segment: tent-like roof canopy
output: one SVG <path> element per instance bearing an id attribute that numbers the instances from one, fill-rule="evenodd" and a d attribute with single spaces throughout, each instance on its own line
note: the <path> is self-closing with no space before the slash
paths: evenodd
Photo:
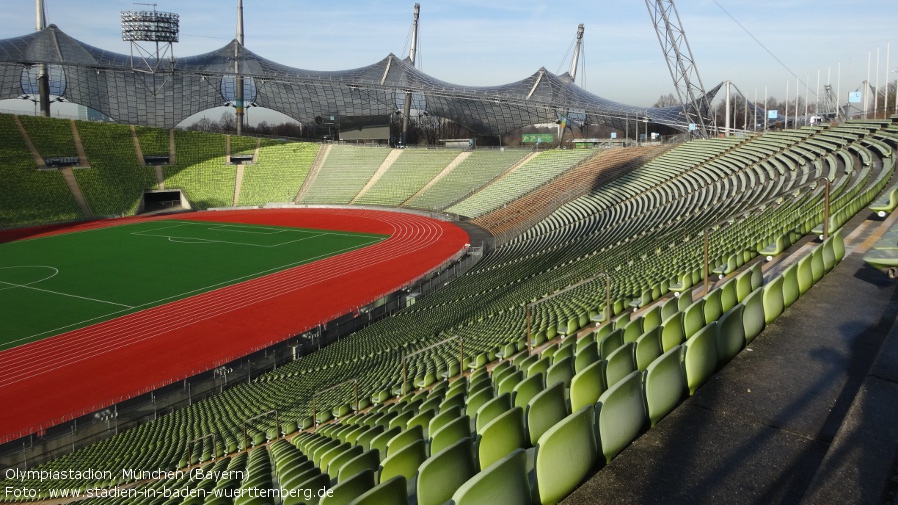
<path id="1" fill-rule="evenodd" d="M 235 40 L 214 52 L 177 59 L 173 65 L 161 61 L 157 72 L 146 72 L 147 64 L 139 60 L 132 63 L 132 56 L 107 51 L 83 43 L 65 34 L 56 25 L 16 38 L 0 40 L 0 100 L 34 94 L 38 63 L 48 65 L 52 93 L 104 113 L 122 123 L 171 128 L 195 113 L 234 101 L 238 73 L 244 80 L 244 102 L 279 111 L 303 123 L 318 117 L 390 115 L 397 111 L 409 91 L 413 94 L 414 109 L 458 122 L 480 135 L 502 134 L 532 124 L 555 122 L 566 112 L 588 118 L 591 124 L 604 124 L 621 129 L 631 120 L 663 125 L 685 131 L 688 127 L 681 107 L 648 108 L 625 105 L 599 97 L 575 85 L 569 74 L 555 75 L 542 68 L 521 81 L 498 86 L 475 87 L 452 84 L 431 77 L 392 54 L 372 65 L 345 71 L 315 71 L 292 68 L 258 56 Z M 720 86 L 708 92 L 711 99 Z"/>

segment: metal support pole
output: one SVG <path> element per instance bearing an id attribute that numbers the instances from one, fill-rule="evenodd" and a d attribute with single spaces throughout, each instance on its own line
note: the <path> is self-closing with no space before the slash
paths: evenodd
<path id="1" fill-rule="evenodd" d="M 459 358 L 460 372 L 463 371 L 464 365 L 464 354 L 463 339 L 460 335 L 459 338 Z"/>
<path id="2" fill-rule="evenodd" d="M 710 283 L 709 282 L 709 229 L 705 229 L 703 235 L 703 257 L 704 259 L 703 264 L 704 286 L 704 293 L 706 296 L 709 292 Z"/>
<path id="3" fill-rule="evenodd" d="M 828 178 L 822 177 L 824 181 L 825 185 L 824 213 L 823 232 L 824 230 L 823 240 L 828 239 L 829 235 L 830 202 L 830 195 L 831 183 Z"/>

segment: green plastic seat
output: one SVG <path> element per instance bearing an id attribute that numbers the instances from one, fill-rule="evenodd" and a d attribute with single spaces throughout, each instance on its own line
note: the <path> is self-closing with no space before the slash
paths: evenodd
<path id="1" fill-rule="evenodd" d="M 599 354 L 596 346 L 593 343 L 581 349 L 577 352 L 574 358 L 574 372 L 578 373 L 592 364 L 599 361 Z"/>
<path id="2" fill-rule="evenodd" d="M 647 414 L 652 427 L 677 406 L 687 390 L 685 376 L 681 365 L 683 350 L 679 345 L 668 351 L 650 364 L 645 373 L 645 393 L 647 409 Z"/>
<path id="3" fill-rule="evenodd" d="M 783 275 L 778 275 L 763 287 L 763 303 L 765 324 L 770 325 L 775 319 L 781 315 L 784 309 L 783 288 Z"/>
<path id="4" fill-rule="evenodd" d="M 359 435 L 355 442 L 357 446 L 360 445 L 366 449 L 370 449 L 370 445 L 372 440 L 379 435 L 385 431 L 385 427 L 377 425 L 370 427 L 370 428 Z"/>
<path id="5" fill-rule="evenodd" d="M 656 305 L 647 311 L 642 315 L 643 321 L 643 333 L 661 325 L 663 320 L 661 314 L 661 305 Z"/>
<path id="6" fill-rule="evenodd" d="M 352 449 L 352 444 L 344 443 L 337 446 L 322 454 L 317 462 L 316 461 L 317 466 L 323 470 L 327 469 L 329 464 L 331 461 L 345 452 Z"/>
<path id="7" fill-rule="evenodd" d="M 469 416 L 463 415 L 451 421 L 432 433 L 430 449 L 432 454 L 440 451 L 450 446 L 462 438 L 472 437 L 471 422 Z"/>
<path id="8" fill-rule="evenodd" d="M 663 327 L 656 327 L 639 337 L 635 344 L 635 357 L 637 370 L 645 370 L 651 362 L 662 354 L 661 337 L 663 331 Z M 677 317 L 677 315 L 671 317 Z"/>
<path id="9" fill-rule="evenodd" d="M 752 341 L 762 332 L 766 325 L 764 314 L 763 296 L 764 292 L 761 288 L 753 292 L 741 302 L 745 307 L 743 314 L 743 324 L 745 335 L 746 345 Z"/>
<path id="10" fill-rule="evenodd" d="M 797 277 L 799 286 L 800 294 L 806 293 L 814 284 L 814 278 L 811 263 L 811 256 L 807 255 L 798 262 L 798 266 Z"/>
<path id="11" fill-rule="evenodd" d="M 481 406 L 475 415 L 475 430 L 479 433 L 484 426 L 507 410 L 511 409 L 511 393 L 506 393 L 492 399 Z"/>
<path id="12" fill-rule="evenodd" d="M 604 336 L 597 344 L 600 357 L 605 358 L 623 344 L 623 330 L 616 330 Z"/>
<path id="13" fill-rule="evenodd" d="M 423 427 L 419 425 L 417 425 L 399 433 L 387 442 L 386 456 L 390 456 L 394 453 L 401 450 L 407 446 L 411 445 L 417 441 L 425 439 Z"/>
<path id="14" fill-rule="evenodd" d="M 644 320 L 642 317 L 638 317 L 631 320 L 627 325 L 623 333 L 623 343 L 635 342 L 636 339 L 644 333 Z"/>
<path id="15" fill-rule="evenodd" d="M 750 267 L 751 277 L 751 286 L 752 290 L 756 290 L 763 285 L 763 275 L 761 266 L 761 262 L 756 262 Z"/>
<path id="16" fill-rule="evenodd" d="M 392 438 L 401 433 L 401 428 L 395 427 L 385 431 L 374 437 L 369 444 L 369 449 L 376 449 L 384 457 L 386 457 L 387 451 L 387 444 Z"/>
<path id="17" fill-rule="evenodd" d="M 338 469 L 337 477 L 338 483 L 350 478 L 358 473 L 368 470 L 377 471 L 380 463 L 380 456 L 378 451 L 376 449 L 366 451 L 345 463 L 343 466 Z"/>
<path id="18" fill-rule="evenodd" d="M 492 465 L 484 469 L 466 482 L 456 490 L 452 497 L 451 503 L 455 505 L 531 505 L 532 502 L 527 473 L 527 455 L 523 449 L 516 449 L 495 461 Z"/>
<path id="19" fill-rule="evenodd" d="M 574 354 L 576 341 L 572 338 L 568 338 L 562 342 L 560 346 L 557 350 L 553 355 L 552 365 L 553 365 L 559 362 L 559 361 L 568 357 L 573 357 Z"/>
<path id="20" fill-rule="evenodd" d="M 541 374 L 545 374 L 551 365 L 552 361 L 552 357 L 543 355 L 542 357 L 529 366 L 526 370 L 526 374 L 528 377 L 539 373 Z"/>
<path id="21" fill-rule="evenodd" d="M 717 326 L 717 341 L 718 367 L 728 362 L 740 352 L 745 346 L 745 333 L 743 323 L 743 319 L 744 305 L 739 304 L 722 316 Z"/>
<path id="22" fill-rule="evenodd" d="M 464 409 L 465 405 L 465 398 L 463 390 L 462 392 L 449 396 L 447 391 L 447 398 L 441 403 L 439 408 L 440 412 L 457 407 L 463 409 Z"/>
<path id="23" fill-rule="evenodd" d="M 723 313 L 721 302 L 721 293 L 719 289 L 715 289 L 705 296 L 703 308 L 705 317 L 705 323 L 707 324 L 720 318 Z"/>
<path id="24" fill-rule="evenodd" d="M 786 268 L 781 275 L 783 279 L 782 290 L 783 302 L 784 310 L 792 305 L 800 297 L 800 291 L 798 281 L 798 267 L 796 263 Z"/>
<path id="25" fill-rule="evenodd" d="M 361 454 L 365 451 L 363 447 L 357 445 L 351 447 L 332 459 L 329 463 L 326 470 L 329 475 L 337 476 L 340 468 L 348 462 Z"/>
<path id="26" fill-rule="evenodd" d="M 428 426 L 428 437 L 433 436 L 434 433 L 444 426 L 462 415 L 462 407 L 457 406 L 450 408 L 441 410 L 439 414 L 434 417 L 430 422 Z"/>
<path id="27" fill-rule="evenodd" d="M 428 429 L 430 421 L 436 416 L 436 407 L 425 411 L 419 411 L 419 413 L 410 419 L 407 424 L 407 429 L 417 426 L 423 427 L 424 432 L 424 438 L 427 438 L 428 434 Z M 437 397 L 435 400 L 439 400 Z"/>
<path id="28" fill-rule="evenodd" d="M 513 390 L 513 406 L 517 407 L 526 408 L 531 399 L 537 394 L 545 388 L 544 375 L 542 374 L 538 374 L 534 376 L 528 377 L 520 382 Z"/>
<path id="29" fill-rule="evenodd" d="M 690 304 L 683 312 L 684 316 L 683 321 L 684 338 L 688 339 L 707 324 L 705 317 L 704 308 L 705 300 L 702 298 Z"/>
<path id="30" fill-rule="evenodd" d="M 495 386 L 499 386 L 498 385 L 501 379 L 504 374 L 511 372 L 515 370 L 510 361 L 500 361 L 490 372 L 490 378 Z"/>
<path id="31" fill-rule="evenodd" d="M 330 477 L 326 474 L 320 474 L 300 484 L 295 488 L 303 490 L 303 493 L 288 497 L 283 500 L 283 505 L 304 505 L 318 501 L 317 493 L 321 490 L 329 487 L 330 483 Z M 315 494 L 312 501 L 305 500 L 305 490 L 313 490 Z M 254 501 L 244 505 L 261 505 L 261 503 L 269 503 L 266 498 L 262 501 Z M 238 505 L 239 501 L 235 500 L 235 505 Z"/>
<path id="32" fill-rule="evenodd" d="M 823 250 L 822 245 L 815 248 L 811 254 L 811 266 L 813 278 L 815 283 L 822 279 L 825 272 L 823 256 Z"/>
<path id="33" fill-rule="evenodd" d="M 384 482 L 397 476 L 401 476 L 408 480 L 410 480 L 414 478 L 421 463 L 425 461 L 427 457 L 426 452 L 426 444 L 423 439 L 419 439 L 414 442 L 391 454 L 381 462 L 380 481 Z"/>
<path id="34" fill-rule="evenodd" d="M 630 342 L 617 349 L 608 356 L 606 368 L 606 384 L 610 386 L 637 369 L 635 359 L 635 342 Z"/>
<path id="35" fill-rule="evenodd" d="M 417 505 L 442 505 L 450 499 L 455 491 L 467 481 L 476 475 L 478 470 L 475 462 L 473 444 L 471 438 L 464 438 L 438 452 L 421 464 L 418 475 L 417 486 Z"/>
<path id="36" fill-rule="evenodd" d="M 396 476 L 381 483 L 353 500 L 349 505 L 408 505 L 408 500 L 407 479 L 401 476 Z"/>
<path id="37" fill-rule="evenodd" d="M 489 387 L 481 390 L 468 397 L 465 403 L 465 414 L 470 417 L 474 417 L 478 409 L 486 403 L 495 397 L 495 393 L 491 385 Z"/>
<path id="38" fill-rule="evenodd" d="M 720 292 L 721 311 L 726 312 L 733 308 L 738 302 L 738 298 L 736 284 L 733 279 L 727 281 L 719 288 L 721 293 Z"/>
<path id="39" fill-rule="evenodd" d="M 836 265 L 844 258 L 845 253 L 844 236 L 843 237 L 844 228 L 841 228 L 833 234 L 833 243 L 832 241 L 833 254 Z"/>
<path id="40" fill-rule="evenodd" d="M 683 321 L 684 317 L 683 313 L 678 313 L 673 316 L 664 322 L 663 329 L 660 336 L 660 340 L 662 351 L 666 352 L 675 346 L 681 344 L 685 339 L 685 334 Z"/>
<path id="41" fill-rule="evenodd" d="M 751 284 L 751 278 L 752 274 L 751 270 L 746 270 L 735 277 L 736 286 L 737 300 L 740 302 L 753 291 Z"/>
<path id="42" fill-rule="evenodd" d="M 524 379 L 524 372 L 517 370 L 507 374 L 502 377 L 501 382 L 497 386 L 496 393 L 500 395 L 513 392 L 515 386 Z"/>
<path id="43" fill-rule="evenodd" d="M 685 350 L 683 360 L 687 387 L 691 396 L 696 390 L 710 378 L 717 368 L 718 361 L 717 342 L 717 328 L 718 322 L 715 321 L 701 329 L 684 344 Z"/>
<path id="44" fill-rule="evenodd" d="M 596 420 L 597 440 L 607 463 L 634 440 L 644 427 L 647 419 L 642 378 L 643 372 L 634 371 L 604 392 L 596 404 Z"/>
<path id="45" fill-rule="evenodd" d="M 571 379 L 574 374 L 574 361 L 573 356 L 568 356 L 560 360 L 557 360 L 549 367 L 546 373 L 546 383 L 548 387 L 557 382 L 563 383 L 564 387 L 569 388 Z"/>
<path id="46" fill-rule="evenodd" d="M 605 361 L 600 361 L 592 364 L 585 369 L 577 373 L 572 379 L 570 391 L 570 400 L 571 408 L 574 412 L 587 405 L 593 405 L 606 389 L 605 378 Z"/>
<path id="47" fill-rule="evenodd" d="M 525 448 L 527 444 L 524 422 L 524 412 L 519 406 L 510 409 L 484 426 L 478 438 L 478 458 L 481 470 L 486 468 L 517 448 Z"/>
<path id="48" fill-rule="evenodd" d="M 556 423 L 568 415 L 563 384 L 555 383 L 536 395 L 530 402 L 526 411 L 527 423 L 530 444 L 535 445 L 541 435 Z"/>
<path id="49" fill-rule="evenodd" d="M 833 269 L 836 263 L 836 254 L 834 248 L 834 236 L 829 236 L 820 247 L 822 249 L 821 256 L 823 262 L 824 272 L 827 273 Z"/>
<path id="50" fill-rule="evenodd" d="M 594 405 L 587 405 L 561 420 L 543 434 L 536 445 L 535 458 L 535 471 L 539 501 L 543 505 L 555 504 L 575 489 L 590 472 L 596 461 L 598 452 L 594 426 Z"/>
<path id="51" fill-rule="evenodd" d="M 661 321 L 665 320 L 674 314 L 679 311 L 679 301 L 678 297 L 672 297 L 664 303 L 661 307 Z"/>
<path id="52" fill-rule="evenodd" d="M 330 489 L 331 492 L 321 498 L 320 505 L 346 505 L 374 487 L 375 485 L 375 476 L 373 470 L 368 469 L 358 473 L 351 477 L 340 482 Z"/>

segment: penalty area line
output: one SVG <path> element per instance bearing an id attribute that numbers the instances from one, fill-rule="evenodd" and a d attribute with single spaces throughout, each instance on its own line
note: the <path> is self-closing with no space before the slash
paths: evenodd
<path id="1" fill-rule="evenodd" d="M 35 287 L 30 285 L 16 284 L 3 281 L 0 281 L 0 285 L 5 285 L 14 288 L 30 289 L 33 290 L 67 297 L 76 298 L 84 300 L 123 307 L 127 309 L 132 309 L 136 307 L 115 302 L 87 297 L 40 288 Z"/>

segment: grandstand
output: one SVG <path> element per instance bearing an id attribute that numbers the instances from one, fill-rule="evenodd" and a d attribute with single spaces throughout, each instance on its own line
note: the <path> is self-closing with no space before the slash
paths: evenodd
<path id="1" fill-rule="evenodd" d="M 164 188 L 181 188 L 195 208 L 246 206 L 289 201 L 300 194 L 299 204 L 372 205 L 442 210 L 467 217 L 503 240 L 469 272 L 389 317 L 319 350 L 184 408 L 42 464 L 38 469 L 109 471 L 115 478 L 86 477 L 71 484 L 85 488 L 132 484 L 141 490 L 202 488 L 236 491 L 332 487 L 338 503 L 392 498 L 398 503 L 483 503 L 485 495 L 505 503 L 555 503 L 571 493 L 589 475 L 624 454 L 632 441 L 661 422 L 684 399 L 694 395 L 845 258 L 849 222 L 892 183 L 897 142 L 895 116 L 889 121 L 861 121 L 832 126 L 689 142 L 676 146 L 598 150 L 496 151 L 405 150 L 256 140 L 174 130 L 174 163 L 163 167 Z M 43 119 L 50 126 L 37 128 L 33 118 L 21 124 L 41 156 L 80 156 L 72 131 L 78 132 L 89 167 L 76 169 L 76 182 L 94 214 L 134 214 L 139 191 L 156 187 L 152 169 L 141 166 L 133 138 L 145 154 L 167 152 L 169 132 Z M 82 219 L 77 202 L 57 171 L 38 171 L 14 117 L 2 116 L 5 176 L 21 186 L 22 207 L 10 199 L 4 227 Z M 183 476 L 147 480 L 120 478 L 120 468 L 187 469 L 246 471 L 234 478 L 194 482 Z M 22 482 L 49 500 L 52 483 L 35 479 Z M 228 165 L 228 155 L 253 155 L 253 164 Z M 57 200 L 41 199 L 46 181 L 55 181 Z M 601 271 L 609 275 L 610 313 L 606 309 Z M 87 499 L 92 503 L 126 503 L 124 497 Z M 830 208 L 825 210 L 823 177 L 828 181 Z M 787 256 L 781 269 L 763 260 Z M 827 237 L 816 244 L 827 214 Z M 713 274 L 710 291 L 700 287 Z M 53 210 L 65 202 L 68 213 Z"/>

